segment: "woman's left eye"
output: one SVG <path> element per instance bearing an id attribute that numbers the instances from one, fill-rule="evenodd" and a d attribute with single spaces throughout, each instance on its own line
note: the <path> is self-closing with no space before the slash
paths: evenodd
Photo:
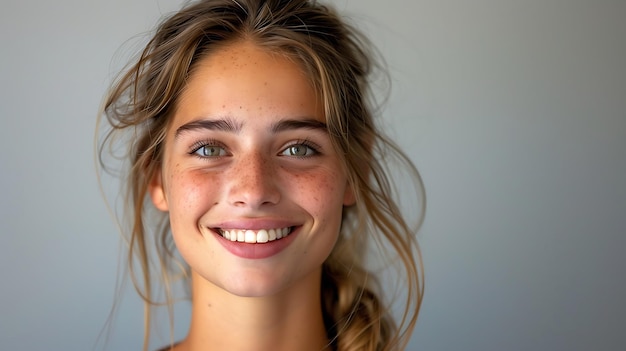
<path id="1" fill-rule="evenodd" d="M 318 154 L 318 151 L 309 145 L 300 143 L 301 144 L 295 144 L 288 147 L 281 152 L 280 155 L 284 156 L 307 157 L 312 156 Z"/>

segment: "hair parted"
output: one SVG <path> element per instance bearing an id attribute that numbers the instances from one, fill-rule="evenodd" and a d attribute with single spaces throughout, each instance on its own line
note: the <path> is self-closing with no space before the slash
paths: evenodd
<path id="1" fill-rule="evenodd" d="M 373 113 L 375 107 L 369 90 L 371 73 L 376 67 L 370 45 L 365 38 L 338 16 L 331 8 L 310 0 L 205 0 L 188 3 L 183 9 L 162 21 L 140 56 L 116 79 L 104 100 L 101 113 L 109 124 L 108 131 L 98 143 L 101 168 L 108 170 L 103 154 L 118 147 L 122 140 L 125 156 L 129 161 L 128 178 L 124 179 L 129 209 L 124 211 L 129 227 L 127 233 L 129 270 L 132 281 L 145 304 L 144 350 L 148 349 L 151 307 L 161 304 L 156 300 L 153 287 L 162 286 L 166 290 L 165 304 L 171 309 L 173 302 L 169 289 L 173 275 L 182 273 L 176 264 L 175 251 L 166 214 L 157 219 L 149 212 L 151 204 L 147 199 L 149 182 L 161 166 L 164 139 L 179 97 L 198 61 L 227 44 L 246 40 L 292 59 L 300 65 L 323 102 L 328 131 L 341 159 L 356 197 L 356 205 L 345 208 L 340 238 L 323 267 L 322 293 L 325 322 L 332 348 L 339 351 L 400 350 L 406 346 L 416 321 L 423 294 L 423 279 L 421 258 L 415 235 L 424 216 L 424 208 L 415 211 L 417 226 L 411 226 L 405 220 L 394 197 L 394 187 L 385 163 L 392 158 L 400 163 L 420 191 L 422 186 L 419 174 L 409 159 L 376 128 Z M 367 241 L 384 246 L 385 251 L 399 261 L 400 276 L 406 283 L 404 310 L 399 321 L 394 321 L 389 305 L 383 302 L 376 280 L 367 270 Z M 154 263 L 152 243 L 156 245 L 156 268 Z M 423 204 L 423 191 L 416 195 Z"/>

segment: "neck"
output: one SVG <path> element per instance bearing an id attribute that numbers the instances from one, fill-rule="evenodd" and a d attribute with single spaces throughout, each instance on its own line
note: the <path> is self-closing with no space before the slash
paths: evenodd
<path id="1" fill-rule="evenodd" d="M 208 350 L 270 350 L 274 351 L 287 350 L 307 350 L 316 351 L 325 350 L 328 342 L 323 319 L 320 291 L 321 277 L 321 269 L 308 278 L 275 295 L 260 297 L 242 297 L 233 295 L 205 280 L 194 272 L 192 276 L 192 319 L 189 334 L 181 345 L 181 349 L 193 351 Z"/>

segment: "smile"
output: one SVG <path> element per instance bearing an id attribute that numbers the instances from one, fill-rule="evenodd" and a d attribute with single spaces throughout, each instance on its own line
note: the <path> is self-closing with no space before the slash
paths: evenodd
<path id="1" fill-rule="evenodd" d="M 287 228 L 253 230 L 247 229 L 217 229 L 218 233 L 227 240 L 248 243 L 265 243 L 277 240 L 288 236 L 294 227 L 285 227 Z"/>

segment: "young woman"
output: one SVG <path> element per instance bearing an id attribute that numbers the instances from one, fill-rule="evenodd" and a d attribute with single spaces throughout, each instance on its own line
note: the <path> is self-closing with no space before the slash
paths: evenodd
<path id="1" fill-rule="evenodd" d="M 100 150 L 122 144 L 129 161 L 127 184 L 130 204 L 128 237 L 131 278 L 146 304 L 144 351 L 149 349 L 151 307 L 158 304 L 154 286 L 165 287 L 167 306 L 174 302 L 169 290 L 180 254 L 191 287 L 192 315 L 188 336 L 165 347 L 169 350 L 400 350 L 406 346 L 416 320 L 423 292 L 420 259 L 414 229 L 406 223 L 391 195 L 392 188 L 382 157 L 400 159 L 420 188 L 420 177 L 411 162 L 376 129 L 367 83 L 373 67 L 365 40 L 332 10 L 311 0 L 208 0 L 191 3 L 161 23 L 139 58 L 112 86 L 104 102 L 103 112 L 112 129 L 100 143 Z M 400 322 L 395 323 L 390 305 L 382 297 L 375 278 L 367 271 L 368 242 L 374 243 L 400 261 L 400 277 L 406 284 Z M 153 206 L 162 219 L 147 211 Z M 415 211 L 419 222 L 423 212 Z"/>

